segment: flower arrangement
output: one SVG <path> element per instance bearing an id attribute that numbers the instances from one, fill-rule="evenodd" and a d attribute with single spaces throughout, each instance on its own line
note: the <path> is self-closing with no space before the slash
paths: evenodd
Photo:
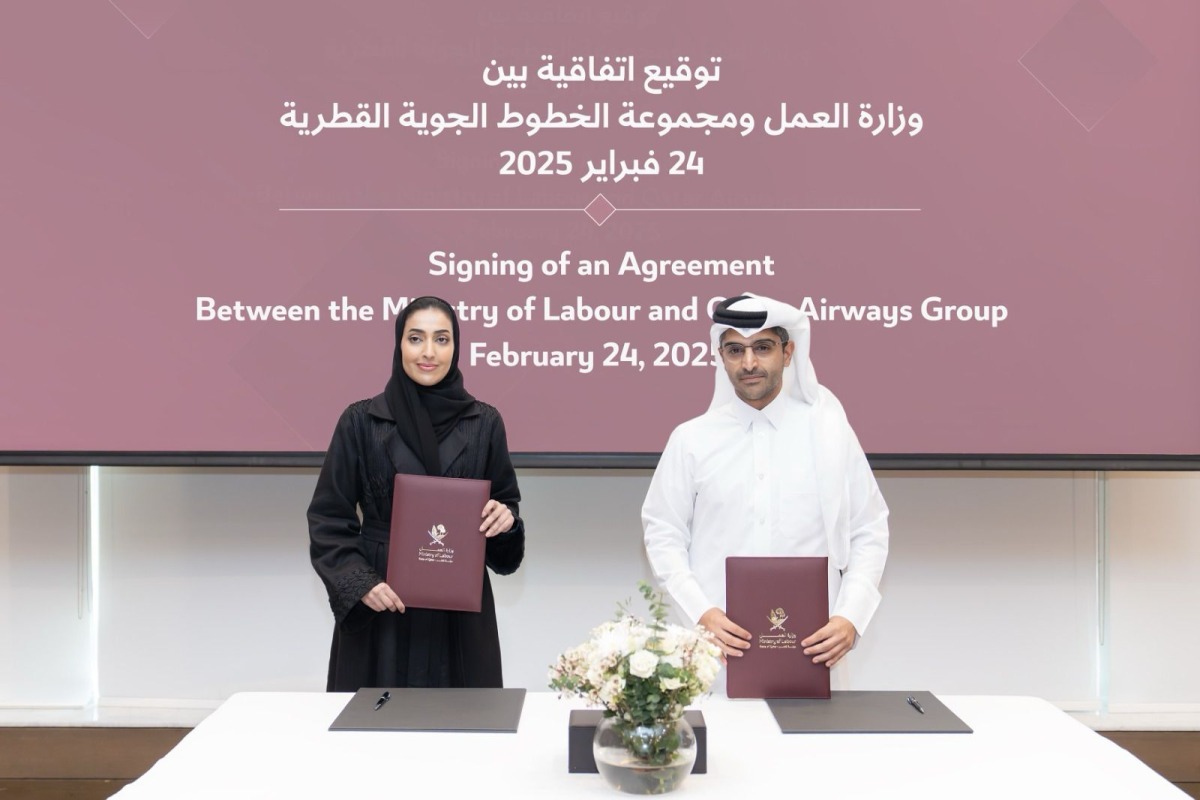
<path id="1" fill-rule="evenodd" d="M 666 622 L 668 611 L 662 595 L 643 581 L 638 586 L 650 608 L 650 622 L 631 613 L 627 602 L 619 605 L 616 618 L 595 628 L 586 642 L 561 654 L 549 672 L 550 687 L 565 695 L 579 696 L 604 707 L 606 717 L 611 717 L 622 732 L 629 750 L 650 763 L 669 763 L 679 745 L 671 736 L 660 737 L 648 743 L 636 736 L 634 730 L 673 723 L 681 719 L 686 706 L 710 688 L 721 667 L 721 652 L 703 627 L 687 628 Z"/>

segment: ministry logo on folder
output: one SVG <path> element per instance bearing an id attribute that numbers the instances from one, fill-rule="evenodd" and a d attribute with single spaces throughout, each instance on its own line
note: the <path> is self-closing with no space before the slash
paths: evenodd
<path id="1" fill-rule="evenodd" d="M 433 544 L 440 546 L 444 546 L 444 540 L 447 534 L 445 526 L 441 524 L 438 524 L 433 526 L 428 532 Z"/>
<path id="2" fill-rule="evenodd" d="M 766 616 L 771 626 L 767 632 L 758 634 L 755 644 L 760 648 L 766 650 L 773 650 L 777 649 L 788 650 L 798 649 L 800 637 L 795 633 L 790 632 L 783 626 L 789 618 L 788 614 L 781 608 L 774 608 Z"/>
<path id="3" fill-rule="evenodd" d="M 394 484 L 387 581 L 407 607 L 479 612 L 481 608 L 486 539 L 479 531 L 482 511 L 490 496 L 490 481 L 419 475 L 396 474 Z"/>

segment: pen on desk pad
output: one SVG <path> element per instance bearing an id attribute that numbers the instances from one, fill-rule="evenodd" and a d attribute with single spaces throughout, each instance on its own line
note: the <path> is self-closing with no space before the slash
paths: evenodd
<path id="1" fill-rule="evenodd" d="M 912 696 L 908 696 L 906 699 L 906 702 L 923 715 L 925 712 L 919 702 Z"/>
<path id="2" fill-rule="evenodd" d="M 375 704 L 373 710 L 378 711 L 386 703 L 390 700 L 390 691 L 384 691 Z"/>

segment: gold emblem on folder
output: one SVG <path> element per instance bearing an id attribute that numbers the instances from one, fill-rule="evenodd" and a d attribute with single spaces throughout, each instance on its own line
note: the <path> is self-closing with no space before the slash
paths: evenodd
<path id="1" fill-rule="evenodd" d="M 443 540 L 447 536 L 447 532 L 445 526 L 441 524 L 435 524 L 427 533 L 430 537 L 433 544 L 440 546 L 444 546 Z"/>
<path id="2" fill-rule="evenodd" d="M 436 563 L 453 564 L 455 550 L 446 546 L 444 541 L 448 534 L 445 524 L 434 524 L 426 533 L 430 537 L 431 543 L 418 547 L 418 561 Z"/>
<path id="3" fill-rule="evenodd" d="M 788 613 L 782 608 L 775 608 L 770 610 L 766 616 L 771 625 L 768 632 L 759 634 L 757 639 L 759 648 L 767 650 L 797 650 L 797 634 L 789 633 L 784 626 L 789 617 Z"/>
<path id="4" fill-rule="evenodd" d="M 768 619 L 772 624 L 771 630 L 786 630 L 782 625 L 788 618 L 787 613 L 781 608 L 777 608 L 770 611 L 768 615 Z"/>

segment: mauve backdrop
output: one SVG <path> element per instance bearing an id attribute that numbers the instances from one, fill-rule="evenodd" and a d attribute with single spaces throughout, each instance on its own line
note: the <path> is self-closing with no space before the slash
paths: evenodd
<path id="1" fill-rule="evenodd" d="M 502 410 L 514 452 L 657 452 L 675 424 L 707 407 L 712 366 L 653 366 L 657 343 L 706 342 L 706 321 L 645 321 L 650 304 L 686 305 L 749 290 L 798 303 L 912 306 L 909 322 L 816 321 L 813 357 L 819 377 L 841 397 L 868 453 L 1200 454 L 1200 225 L 1200 7 L 1186 0 L 1043 2 L 694 2 L 322 3 L 119 0 L 86 4 L 11 4 L 0 12 L 3 285 L 0 294 L 0 451 L 320 452 L 345 404 L 383 389 L 394 342 L 383 299 L 434 293 L 454 302 L 497 307 L 500 323 L 462 322 L 463 347 L 591 351 L 594 369 L 504 367 L 462 359 L 468 389 Z M 613 275 L 473 278 L 430 275 L 429 253 L 439 249 L 466 258 L 558 259 L 609 259 Z M 754 278 L 616 275 L 627 251 L 640 259 L 773 258 L 776 275 Z M 695 151 L 705 173 L 581 182 L 587 164 L 613 150 L 625 160 Z M 545 54 L 564 67 L 576 56 L 633 56 L 638 81 L 555 86 L 533 77 Z M 321 322 L 199 322 L 197 296 L 222 303 L 319 305 Z M 364 103 L 390 103 L 388 129 L 327 129 L 312 137 L 280 123 L 287 101 L 312 119 Z M 752 115 L 753 130 L 632 130 L 617 123 L 628 101 L 637 112 Z M 525 114 L 609 107 L 607 129 L 501 129 L 505 102 Z M 488 109 L 488 127 L 424 137 L 398 123 L 406 101 L 426 114 Z M 720 80 L 648 93 L 640 76 L 646 65 L 674 66 L 683 55 L 694 68 L 720 56 Z M 576 302 L 642 305 L 642 319 L 629 323 L 545 321 L 540 310 Z M 502 150 L 570 151 L 571 175 L 501 176 Z M 807 116 L 848 103 L 849 127 L 763 132 L 782 104 Z M 859 103 L 921 114 L 921 132 L 874 135 L 858 126 Z M 923 319 L 921 301 L 936 296 L 951 304 L 1006 307 L 1001 324 Z M 491 62 L 529 69 L 526 88 L 486 85 L 482 75 Z M 373 322 L 330 322 L 327 305 L 344 297 L 376 311 Z M 600 366 L 608 342 L 635 347 L 644 366 Z M 618 210 L 600 226 L 581 211 L 601 192 Z M 539 319 L 509 322 L 503 312 L 533 296 Z"/>

